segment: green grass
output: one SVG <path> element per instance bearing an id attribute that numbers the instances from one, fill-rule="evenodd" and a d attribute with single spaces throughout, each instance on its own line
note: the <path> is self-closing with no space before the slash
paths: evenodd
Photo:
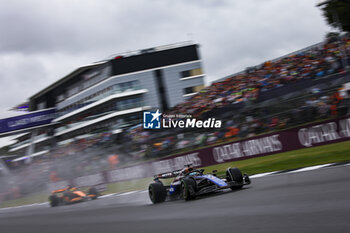
<path id="1" fill-rule="evenodd" d="M 25 205 L 36 203 L 42 203 L 48 201 L 49 193 L 43 192 L 39 193 L 38 193 L 30 195 L 17 199 L 13 200 L 9 200 L 2 203 L 0 203 L 0 208 L 9 207 L 11 207 Z"/>
<path id="2" fill-rule="evenodd" d="M 337 143 L 310 148 L 303 149 L 266 156 L 231 162 L 205 167 L 204 168 L 207 172 L 211 172 L 213 170 L 218 170 L 218 174 L 220 175 L 224 173 L 227 167 L 239 167 L 243 172 L 251 175 L 260 173 L 305 167 L 309 166 L 346 161 L 350 161 L 350 141 Z M 143 178 L 135 180 L 119 182 L 110 184 L 107 185 L 107 189 L 104 194 L 124 192 L 147 189 L 148 184 L 152 182 L 152 178 Z M 3 202 L 0 207 L 6 207 L 15 206 L 47 201 L 49 193 L 42 193 L 14 200 Z"/>
<path id="3" fill-rule="evenodd" d="M 148 186 L 153 180 L 152 176 L 148 178 L 144 178 L 135 180 L 118 182 L 116 183 L 112 183 L 107 185 L 107 190 L 105 193 L 105 194 L 112 193 L 116 193 L 132 191 L 144 189 L 146 189 Z"/>
<path id="4" fill-rule="evenodd" d="M 237 167 L 244 172 L 252 175 L 253 174 L 263 173 L 267 172 L 305 167 L 316 165 L 338 162 L 350 160 L 350 140 L 345 142 L 337 143 L 333 144 L 310 148 L 303 149 L 281 153 L 273 155 L 266 156 L 243 160 L 225 163 L 206 167 L 207 171 L 218 170 L 218 174 L 223 173 L 228 166 Z"/>

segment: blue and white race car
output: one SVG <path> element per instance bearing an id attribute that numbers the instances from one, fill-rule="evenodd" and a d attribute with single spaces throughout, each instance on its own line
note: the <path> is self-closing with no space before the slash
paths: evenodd
<path id="1" fill-rule="evenodd" d="M 191 200 L 196 198 L 197 196 L 210 193 L 229 188 L 233 190 L 239 189 L 246 185 L 250 184 L 251 182 L 247 174 L 242 174 L 238 168 L 227 168 L 225 177 L 219 177 L 215 174 L 218 171 L 214 171 L 210 174 L 204 174 L 204 169 L 194 169 L 191 165 L 187 165 L 184 169 L 171 172 L 159 174 L 154 177 L 154 183 L 149 184 L 149 197 L 153 203 L 160 203 L 169 200 L 174 200 L 178 199 Z M 169 178 L 175 178 L 169 186 L 164 185 L 161 179 L 167 179 Z"/>

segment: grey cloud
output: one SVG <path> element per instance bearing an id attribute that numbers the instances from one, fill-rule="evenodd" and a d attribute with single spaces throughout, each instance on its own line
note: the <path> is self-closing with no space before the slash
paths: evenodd
<path id="1" fill-rule="evenodd" d="M 320 41 L 328 29 L 319 10 L 315 8 L 316 1 L 294 0 L 243 1 L 183 0 L 176 1 L 156 0 L 132 0 L 128 1 L 108 0 L 88 0 L 80 1 L 56 0 L 44 1 L 40 0 L 22 1 L 14 1 L 0 0 L 0 79 L 1 83 L 0 118 L 6 115 L 5 111 L 81 65 L 100 60 L 116 53 L 184 41 L 192 36 L 194 41 L 202 45 L 201 51 L 208 81 L 240 71 L 248 66 L 256 65 L 268 59 L 274 58 Z M 18 92 L 19 86 L 22 91 Z"/>

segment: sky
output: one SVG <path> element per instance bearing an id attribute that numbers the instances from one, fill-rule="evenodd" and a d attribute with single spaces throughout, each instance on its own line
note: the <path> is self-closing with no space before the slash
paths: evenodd
<path id="1" fill-rule="evenodd" d="M 0 119 L 20 114 L 9 110 L 12 107 L 27 100 L 28 98 L 80 66 L 105 59 L 114 54 L 191 40 L 201 45 L 200 50 L 207 84 L 217 79 L 240 71 L 246 68 L 320 42 L 330 30 L 316 5 L 318 0 L 248 0 L 242 1 L 222 0 L 80 0 L 0 0 Z"/>

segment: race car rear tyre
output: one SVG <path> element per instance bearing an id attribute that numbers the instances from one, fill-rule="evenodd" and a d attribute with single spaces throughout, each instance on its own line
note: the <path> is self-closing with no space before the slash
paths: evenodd
<path id="1" fill-rule="evenodd" d="M 192 200 L 196 198 L 195 191 L 196 193 L 196 183 L 194 179 L 188 178 L 186 178 L 181 181 L 182 197 L 184 200 L 189 201 L 187 200 Z"/>
<path id="2" fill-rule="evenodd" d="M 234 181 L 238 183 L 242 183 L 242 185 L 237 185 L 230 188 L 233 190 L 239 189 L 243 187 L 243 176 L 241 171 L 237 168 L 228 168 L 226 171 L 226 177 L 227 181 Z"/>
<path id="3" fill-rule="evenodd" d="M 94 200 L 95 198 L 96 200 L 99 195 L 100 197 L 100 194 L 96 188 L 95 187 L 91 187 L 88 191 L 89 196 L 90 195 L 95 195 L 91 198 Z"/>
<path id="4" fill-rule="evenodd" d="M 49 198 L 49 202 L 51 207 L 55 207 L 59 205 L 60 200 L 59 199 L 56 195 L 51 195 Z"/>
<path id="5" fill-rule="evenodd" d="M 149 186 L 149 196 L 151 200 L 154 204 L 164 202 L 166 198 L 167 194 L 167 193 L 166 189 L 163 184 L 159 182 L 154 182 L 156 183 L 151 183 Z"/>

